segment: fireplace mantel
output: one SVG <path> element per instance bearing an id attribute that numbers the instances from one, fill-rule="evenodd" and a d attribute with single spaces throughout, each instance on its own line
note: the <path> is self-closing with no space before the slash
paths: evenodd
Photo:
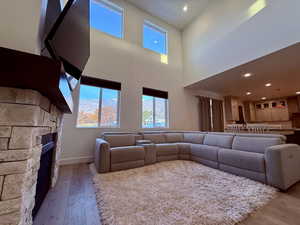
<path id="1" fill-rule="evenodd" d="M 0 87 L 9 87 L 25 89 L 29 89 L 37 91 L 47 98 L 63 113 L 72 113 L 73 104 L 71 92 L 65 75 L 61 73 L 61 63 L 46 57 L 0 47 L 0 60 L 1 64 L 0 69 Z"/>

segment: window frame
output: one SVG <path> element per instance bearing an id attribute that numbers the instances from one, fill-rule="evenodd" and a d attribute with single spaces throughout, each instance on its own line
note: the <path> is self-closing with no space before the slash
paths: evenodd
<path id="1" fill-rule="evenodd" d="M 87 84 L 81 84 L 79 85 L 78 100 L 77 114 L 76 123 L 76 128 L 80 128 L 89 129 L 87 128 L 94 129 L 111 129 L 120 128 L 121 121 L 120 118 L 120 112 L 121 94 L 121 90 L 118 90 L 110 88 L 95 86 Z M 79 126 L 78 120 L 79 120 L 80 99 L 81 85 L 83 85 L 91 87 L 95 87 L 99 88 L 98 110 L 98 119 L 97 126 L 93 127 L 89 127 Z M 117 102 L 117 125 L 115 126 L 101 126 L 101 119 L 102 105 L 103 89 L 107 89 L 117 91 L 118 95 Z"/>
<path id="2" fill-rule="evenodd" d="M 114 35 L 108 33 L 102 30 L 94 28 L 95 27 L 90 27 L 90 28 L 101 32 L 102 33 L 111 37 L 119 39 L 124 40 L 125 26 L 125 9 L 122 7 L 113 2 L 106 0 L 90 0 L 97 4 L 99 4 L 109 10 L 115 11 L 121 13 L 122 15 L 121 32 L 121 37 L 118 37 Z"/>
<path id="3" fill-rule="evenodd" d="M 142 47 L 147 50 L 148 50 L 157 54 L 164 55 L 168 55 L 169 51 L 168 44 L 168 31 L 160 26 L 154 23 L 149 20 L 145 19 L 142 25 Z M 165 45 L 166 53 L 160 53 L 144 46 L 144 40 L 145 36 L 144 31 L 144 26 L 146 25 L 157 31 L 165 34 Z"/>
<path id="4" fill-rule="evenodd" d="M 141 126 L 139 126 L 143 129 L 158 129 L 156 128 L 168 129 L 169 127 L 169 99 L 167 98 L 159 98 L 165 100 L 165 120 L 166 125 L 165 127 L 155 126 L 156 122 L 155 118 L 156 110 L 156 103 L 155 99 L 160 97 L 151 96 L 151 95 L 142 94 L 141 99 L 142 104 L 141 105 Z M 143 101 L 143 96 L 153 97 L 153 107 L 152 109 L 153 113 L 153 127 L 144 127 L 143 124 L 143 110 L 144 106 Z"/>

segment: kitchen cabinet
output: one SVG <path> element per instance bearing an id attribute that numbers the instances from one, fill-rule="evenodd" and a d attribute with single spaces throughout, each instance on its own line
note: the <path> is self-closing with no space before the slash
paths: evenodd
<path id="1" fill-rule="evenodd" d="M 275 100 L 273 101 L 268 101 L 255 103 L 256 121 L 259 122 L 263 122 L 282 121 L 288 121 L 289 119 L 289 114 L 288 110 L 287 101 L 285 100 Z"/>

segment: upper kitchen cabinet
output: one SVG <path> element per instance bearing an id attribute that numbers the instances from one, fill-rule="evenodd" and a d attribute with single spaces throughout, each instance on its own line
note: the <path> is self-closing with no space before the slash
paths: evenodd
<path id="1" fill-rule="evenodd" d="M 289 115 L 287 101 L 285 100 L 271 100 L 273 101 L 268 101 L 255 103 L 256 121 L 259 122 L 263 122 L 288 121 L 289 119 Z"/>

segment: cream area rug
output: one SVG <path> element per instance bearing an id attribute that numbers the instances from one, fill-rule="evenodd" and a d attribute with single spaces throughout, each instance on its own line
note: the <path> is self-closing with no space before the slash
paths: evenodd
<path id="1" fill-rule="evenodd" d="M 213 169 L 191 161 L 185 161 L 180 160 L 159 163 L 152 165 L 139 168 L 104 174 L 96 174 L 94 177 L 98 206 L 102 220 L 103 225 L 233 225 L 243 220 L 250 214 L 267 203 L 276 196 L 277 190 L 269 186 L 244 178 Z"/>

